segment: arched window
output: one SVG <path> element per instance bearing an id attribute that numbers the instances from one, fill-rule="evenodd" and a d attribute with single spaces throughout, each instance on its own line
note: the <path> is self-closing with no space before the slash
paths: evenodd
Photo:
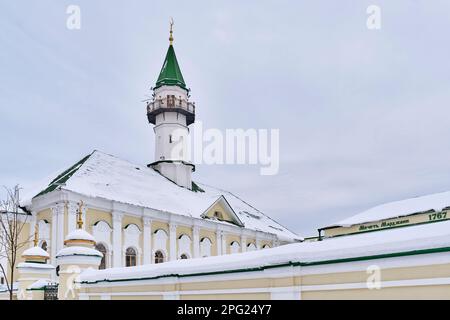
<path id="1" fill-rule="evenodd" d="M 47 251 L 48 247 L 47 242 L 46 241 L 42 241 L 41 246 L 40 247 L 45 251 Z"/>
<path id="2" fill-rule="evenodd" d="M 134 249 L 130 247 L 126 251 L 126 267 L 135 266 L 136 266 L 136 253 L 135 249 Z"/>
<path id="3" fill-rule="evenodd" d="M 249 243 L 247 246 L 247 251 L 253 251 L 257 250 L 257 248 L 255 244 L 253 243 Z"/>
<path id="4" fill-rule="evenodd" d="M 186 254 L 182 254 L 180 257 L 180 259 L 188 259 L 188 256 Z"/>
<path id="5" fill-rule="evenodd" d="M 155 264 L 162 263 L 164 262 L 164 256 L 162 252 L 158 250 L 158 251 L 155 252 Z"/>
<path id="6" fill-rule="evenodd" d="M 180 258 L 183 253 L 186 257 L 190 257 L 191 255 L 191 246 L 192 242 L 190 237 L 188 235 L 184 234 L 180 236 L 179 235 L 177 246 L 177 254 Z"/>
<path id="7" fill-rule="evenodd" d="M 230 246 L 230 253 L 236 253 L 240 252 L 240 245 L 237 241 L 233 241 Z"/>
<path id="8" fill-rule="evenodd" d="M 211 252 L 212 244 L 211 240 L 205 237 L 206 238 L 202 238 L 200 242 L 200 253 L 201 257 L 206 257 L 211 256 Z"/>
<path id="9" fill-rule="evenodd" d="M 99 269 L 106 269 L 106 258 L 107 252 L 106 247 L 102 244 L 100 243 L 95 246 L 95 249 L 102 253 L 103 255 L 101 262 L 99 266 Z"/>

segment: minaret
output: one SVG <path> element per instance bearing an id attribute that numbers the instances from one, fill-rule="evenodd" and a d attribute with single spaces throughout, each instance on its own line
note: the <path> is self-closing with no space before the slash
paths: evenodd
<path id="1" fill-rule="evenodd" d="M 188 101 L 189 97 L 189 93 L 182 75 L 175 53 L 173 45 L 173 20 L 170 27 L 169 47 L 161 70 L 155 86 L 153 89 L 153 100 L 147 103 L 147 115 L 149 123 L 154 124 L 155 140 L 155 161 L 148 165 L 178 185 L 192 190 L 192 183 L 191 174 L 195 170 L 195 166 L 188 162 L 187 146 L 188 140 L 189 130 L 188 126 L 195 122 L 195 103 Z"/>

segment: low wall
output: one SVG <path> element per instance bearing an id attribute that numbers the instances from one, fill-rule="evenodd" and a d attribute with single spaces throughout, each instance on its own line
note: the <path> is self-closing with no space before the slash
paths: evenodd
<path id="1" fill-rule="evenodd" d="M 243 300 L 248 299 L 450 299 L 450 254 L 446 252 L 376 259 L 358 260 L 349 262 L 327 263 L 311 266 L 300 266 L 290 265 L 243 272 L 239 271 L 227 270 L 213 274 L 202 274 L 175 276 L 167 276 L 155 278 L 126 278 L 103 281 L 99 280 L 93 283 L 81 283 L 79 299 L 135 299 L 178 299 L 182 300 L 229 299 Z"/>

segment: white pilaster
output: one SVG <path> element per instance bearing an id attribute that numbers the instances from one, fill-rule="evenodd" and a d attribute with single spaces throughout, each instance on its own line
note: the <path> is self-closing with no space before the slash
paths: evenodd
<path id="1" fill-rule="evenodd" d="M 65 204 L 61 203 L 57 205 L 57 211 L 56 209 L 57 215 L 57 252 L 63 248 L 64 246 L 64 218 Z"/>
<path id="2" fill-rule="evenodd" d="M 77 210 L 78 208 L 76 203 L 68 203 L 67 208 L 68 213 L 67 218 L 67 223 L 68 229 L 67 227 L 68 233 L 70 233 L 76 229 L 76 216 Z"/>
<path id="3" fill-rule="evenodd" d="M 123 215 L 122 213 L 113 211 L 112 213 L 113 223 L 113 267 L 122 267 L 122 221 Z"/>
<path id="4" fill-rule="evenodd" d="M 223 255 L 227 254 L 227 246 L 226 235 L 222 230 L 222 237 L 221 235 L 222 241 L 221 243 L 222 247 L 222 253 Z"/>
<path id="5" fill-rule="evenodd" d="M 37 221 L 37 217 L 35 212 L 33 212 L 31 217 L 29 221 L 30 226 L 29 235 L 29 239 L 34 239 L 34 235 Z M 32 247 L 33 245 L 32 241 L 30 241 L 30 243 L 29 247 Z M 41 235 L 38 236 L 41 237 Z"/>
<path id="6" fill-rule="evenodd" d="M 216 229 L 216 243 L 217 251 L 217 255 L 222 255 L 222 231 L 218 229 L 217 231 Z"/>
<path id="7" fill-rule="evenodd" d="M 247 237 L 243 235 L 241 235 L 241 250 L 242 252 L 246 252 L 247 244 Z"/>
<path id="8" fill-rule="evenodd" d="M 148 264 L 152 263 L 152 257 L 151 228 L 152 221 L 150 218 L 144 217 L 143 220 L 143 264 Z"/>
<path id="9" fill-rule="evenodd" d="M 169 235 L 170 251 L 169 255 L 170 257 L 169 259 L 170 261 L 177 260 L 176 240 L 176 225 L 172 223 L 170 223 L 169 228 Z"/>
<path id="10" fill-rule="evenodd" d="M 193 257 L 196 258 L 200 257 L 200 243 L 199 230 L 199 226 L 194 225 L 193 228 Z"/>
<path id="11" fill-rule="evenodd" d="M 258 236 L 256 236 L 256 246 L 257 250 L 260 250 L 262 248 L 261 243 L 261 239 L 258 238 Z"/>
<path id="12" fill-rule="evenodd" d="M 50 245 L 51 265 L 55 265 L 56 260 L 55 259 L 57 251 L 57 207 L 52 205 L 51 210 L 52 215 L 51 226 L 51 238 Z"/>

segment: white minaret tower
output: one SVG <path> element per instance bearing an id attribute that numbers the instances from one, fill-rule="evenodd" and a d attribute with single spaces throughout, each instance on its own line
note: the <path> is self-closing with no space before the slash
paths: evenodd
<path id="1" fill-rule="evenodd" d="M 147 103 L 147 114 L 149 123 L 154 124 L 155 140 L 155 161 L 148 165 L 170 180 L 182 187 L 192 189 L 192 183 L 191 174 L 195 170 L 195 166 L 188 162 L 188 154 L 187 150 L 189 130 L 188 126 L 195 121 L 195 104 L 188 101 L 189 97 L 189 91 L 186 87 L 180 68 L 178 64 L 173 46 L 173 20 L 170 25 L 170 35 L 169 39 L 170 43 L 161 71 L 153 91 L 153 100 Z"/>

